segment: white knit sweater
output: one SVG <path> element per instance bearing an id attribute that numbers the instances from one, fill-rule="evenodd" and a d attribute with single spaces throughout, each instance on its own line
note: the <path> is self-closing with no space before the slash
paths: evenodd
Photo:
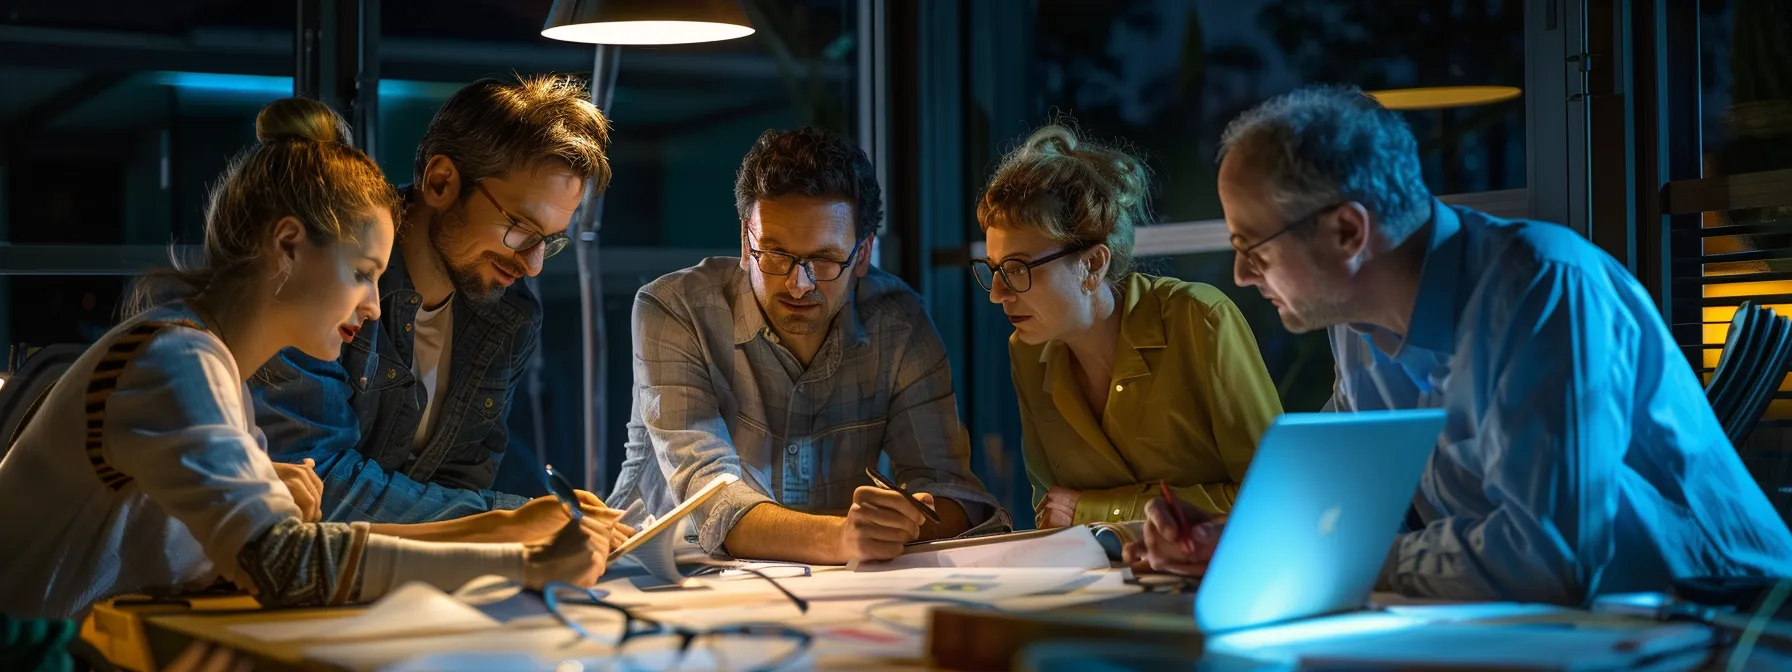
<path id="1" fill-rule="evenodd" d="M 76 617 L 97 600 L 124 593 L 177 593 L 203 589 L 222 579 L 263 592 L 288 590 L 267 577 L 296 576 L 293 564 L 315 576 L 358 582 L 357 590 L 340 590 L 340 595 L 370 601 L 405 580 L 424 580 L 449 590 L 482 573 L 523 579 L 523 549 L 518 544 L 427 544 L 374 535 L 336 523 L 279 526 L 282 531 L 302 530 L 306 541 L 267 545 L 283 556 L 266 562 L 289 567 L 239 568 L 245 547 L 258 544 L 277 524 L 301 514 L 269 460 L 238 369 L 226 345 L 209 332 L 183 327 L 165 328 L 140 348 L 106 403 L 101 453 L 109 465 L 132 480 L 118 490 L 98 478 L 86 452 L 87 390 L 96 362 L 121 335 L 141 321 L 201 320 L 182 304 L 169 304 L 119 325 L 88 350 L 54 387 L 0 466 L 0 595 L 0 612 L 16 617 Z M 317 552 L 325 538 L 356 537 L 353 553 Z"/>

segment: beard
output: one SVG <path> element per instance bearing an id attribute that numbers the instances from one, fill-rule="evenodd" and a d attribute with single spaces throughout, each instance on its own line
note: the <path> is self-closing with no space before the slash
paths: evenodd
<path id="1" fill-rule="evenodd" d="M 811 334 L 826 328 L 834 315 L 826 309 L 826 297 L 817 289 L 802 297 L 795 297 L 783 292 L 772 294 L 769 308 L 766 312 L 770 315 L 775 327 L 780 331 L 789 334 Z M 789 301 L 793 303 L 823 306 L 821 311 L 809 311 L 805 314 L 792 313 L 784 306 L 783 301 Z"/>
<path id="2" fill-rule="evenodd" d="M 489 258 L 479 253 L 458 256 L 451 250 L 462 246 L 453 245 L 469 233 L 464 201 L 452 208 L 438 213 L 429 223 L 429 237 L 431 246 L 458 296 L 475 304 L 486 305 L 494 303 L 503 296 L 507 286 L 485 276 L 482 272 L 487 264 L 494 264 L 519 278 L 524 276 L 504 260 Z"/>

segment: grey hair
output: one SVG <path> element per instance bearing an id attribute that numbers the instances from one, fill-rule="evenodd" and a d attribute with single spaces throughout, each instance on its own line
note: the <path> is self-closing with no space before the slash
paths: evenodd
<path id="1" fill-rule="evenodd" d="M 1375 217 L 1384 234 L 1397 244 L 1418 230 L 1430 217 L 1431 195 L 1424 182 L 1415 137 L 1403 119 L 1354 86 L 1309 86 L 1270 99 L 1240 115 L 1227 126 L 1220 139 L 1219 161 L 1237 147 L 1245 147 L 1262 168 L 1270 199 L 1286 214 L 1297 217 L 1339 202 L 1356 201 Z"/>

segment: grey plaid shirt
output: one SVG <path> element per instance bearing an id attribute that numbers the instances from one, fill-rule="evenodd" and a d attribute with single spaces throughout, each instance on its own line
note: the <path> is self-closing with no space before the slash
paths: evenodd
<path id="1" fill-rule="evenodd" d="M 695 514 L 698 545 L 711 554 L 725 554 L 725 536 L 753 506 L 769 502 L 804 513 L 845 515 L 856 487 L 872 484 L 863 471 L 887 454 L 896 481 L 908 489 L 958 500 L 978 531 L 1009 525 L 1009 518 L 970 470 L 968 436 L 957 415 L 949 363 L 941 340 L 916 293 L 895 277 L 876 268 L 857 282 L 855 294 L 832 323 L 827 339 L 806 370 L 782 344 L 765 320 L 738 257 L 716 257 L 658 279 L 637 292 L 633 315 L 634 388 L 625 459 L 608 504 L 623 509 L 639 501 L 645 514 L 662 515 L 718 475 L 729 472 L 741 478 Z"/>

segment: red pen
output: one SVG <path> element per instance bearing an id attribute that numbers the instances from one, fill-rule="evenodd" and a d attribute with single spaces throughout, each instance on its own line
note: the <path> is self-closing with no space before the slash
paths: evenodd
<path id="1" fill-rule="evenodd" d="M 1160 480 L 1160 488 L 1163 500 L 1169 510 L 1177 529 L 1177 538 L 1186 553 L 1191 556 L 1196 555 L 1196 546 L 1192 534 L 1193 528 L 1177 505 L 1172 493 L 1166 482 Z"/>

